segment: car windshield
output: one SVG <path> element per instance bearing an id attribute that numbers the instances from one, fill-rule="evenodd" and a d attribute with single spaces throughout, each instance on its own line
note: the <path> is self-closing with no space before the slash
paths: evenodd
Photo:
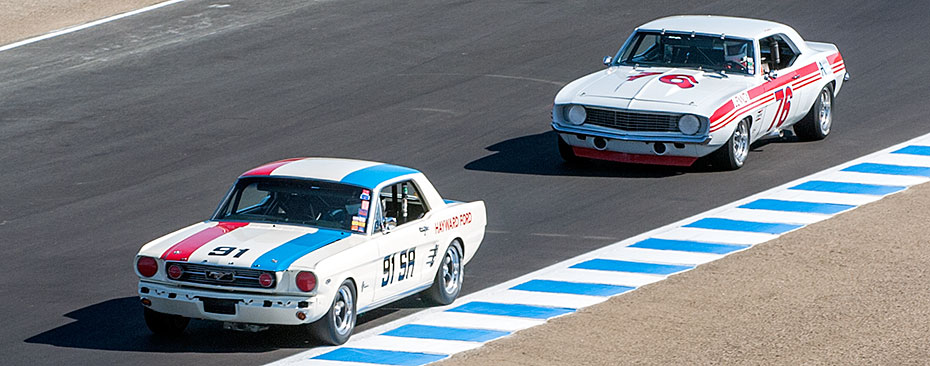
<path id="1" fill-rule="evenodd" d="M 678 33 L 641 31 L 636 33 L 632 39 L 621 52 L 621 56 L 618 61 L 619 65 L 634 66 L 681 67 L 706 69 L 731 73 L 754 74 L 754 52 L 752 42 L 748 40 L 728 38 L 719 36 L 697 35 Z"/>
<path id="2" fill-rule="evenodd" d="M 245 177 L 237 182 L 215 214 L 212 220 L 258 222 L 302 225 L 359 232 L 364 232 L 370 203 L 370 190 L 362 187 L 332 182 L 287 178 L 261 177 Z"/>

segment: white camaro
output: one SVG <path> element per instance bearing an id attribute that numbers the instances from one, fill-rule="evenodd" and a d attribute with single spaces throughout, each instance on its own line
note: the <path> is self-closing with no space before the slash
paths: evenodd
<path id="1" fill-rule="evenodd" d="M 569 83 L 555 96 L 551 126 L 559 134 L 558 147 L 562 158 L 569 162 L 584 158 L 636 163 L 689 166 L 698 158 L 710 155 L 712 165 L 724 169 L 736 169 L 744 165 L 751 143 L 766 136 L 777 136 L 791 127 L 800 140 L 824 139 L 831 131 L 833 100 L 848 77 L 842 57 L 834 44 L 804 41 L 791 27 L 770 21 L 716 16 L 675 16 L 655 20 L 637 28 L 614 57 L 605 57 L 606 70 L 596 72 Z"/>
<path id="2" fill-rule="evenodd" d="M 342 344 L 350 337 L 359 313 L 419 292 L 433 304 L 450 304 L 458 295 L 462 285 L 464 265 L 474 256 L 485 234 L 486 213 L 483 201 L 466 203 L 444 200 L 421 172 L 405 167 L 365 161 L 323 158 L 281 160 L 250 170 L 239 177 L 211 219 L 164 236 L 143 246 L 134 260 L 139 282 L 138 289 L 148 327 L 156 334 L 178 334 L 185 329 L 190 318 L 222 321 L 227 329 L 259 331 L 271 324 L 306 325 L 309 331 L 324 343 Z"/>

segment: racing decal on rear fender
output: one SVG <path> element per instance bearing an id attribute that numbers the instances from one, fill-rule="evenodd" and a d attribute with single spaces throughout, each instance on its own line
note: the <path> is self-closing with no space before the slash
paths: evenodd
<path id="1" fill-rule="evenodd" d="M 434 225 L 435 231 L 437 234 L 454 229 L 458 227 L 466 225 L 472 222 L 472 212 L 468 212 L 448 219 L 441 220 Z"/>
<path id="2" fill-rule="evenodd" d="M 692 88 L 698 82 L 693 76 L 681 74 L 673 74 L 667 75 L 658 79 L 662 82 L 679 86 L 679 87 L 684 89 L 688 88 Z"/>

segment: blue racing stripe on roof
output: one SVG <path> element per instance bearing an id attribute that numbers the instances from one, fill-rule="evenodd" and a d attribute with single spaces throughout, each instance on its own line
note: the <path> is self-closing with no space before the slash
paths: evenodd
<path id="1" fill-rule="evenodd" d="M 750 232 L 776 234 L 780 234 L 786 232 L 802 227 L 804 225 L 776 223 L 771 223 L 747 221 L 718 218 L 705 218 L 683 226 L 685 227 L 720 230 Z"/>
<path id="2" fill-rule="evenodd" d="M 705 253 L 718 254 L 725 254 L 750 247 L 750 245 L 726 244 L 699 242 L 650 238 L 631 245 L 629 247 L 660 250 L 668 250 Z"/>
<path id="3" fill-rule="evenodd" d="M 684 271 L 693 268 L 693 266 L 681 265 L 673 265 L 649 263 L 604 259 L 593 259 L 585 262 L 579 263 L 569 267 L 572 268 L 610 271 L 666 275 Z"/>
<path id="4" fill-rule="evenodd" d="M 540 319 L 546 319 L 565 314 L 571 313 L 577 310 L 570 308 L 548 307 L 519 304 L 508 304 L 473 301 L 445 311 L 454 312 L 470 313 L 481 314 L 518 317 Z"/>
<path id="5" fill-rule="evenodd" d="M 877 174 L 896 175 L 915 176 L 930 177 L 930 168 L 917 166 L 907 166 L 886 164 L 868 163 L 862 163 L 842 169 L 842 171 L 868 173 Z"/>
<path id="6" fill-rule="evenodd" d="M 881 196 L 907 189 L 905 186 L 895 186 L 838 182 L 813 180 L 788 188 L 792 190 L 801 190 L 825 192 L 873 195 Z"/>
<path id="7" fill-rule="evenodd" d="M 316 250 L 341 239 L 349 236 L 349 234 L 339 231 L 323 229 L 318 229 L 318 231 L 300 236 L 285 243 L 263 254 L 253 262 L 252 268 L 274 271 L 282 271 L 287 269 L 293 262 L 306 255 Z"/>
<path id="8" fill-rule="evenodd" d="M 583 283 L 547 280 L 531 280 L 513 287 L 510 290 L 517 290 L 539 292 L 570 294 L 596 296 L 611 296 L 623 293 L 635 289 L 632 287 L 604 284 Z"/>
<path id="9" fill-rule="evenodd" d="M 767 210 L 797 212 L 828 214 L 833 214 L 857 207 L 853 205 L 838 204 L 807 202 L 767 199 L 761 199 L 739 206 L 738 208 Z"/>
<path id="10" fill-rule="evenodd" d="M 407 324 L 381 334 L 383 335 L 401 337 L 449 340 L 476 342 L 485 342 L 511 334 L 506 331 L 479 329 L 457 328 L 414 324 Z"/>
<path id="11" fill-rule="evenodd" d="M 413 169 L 389 164 L 379 164 L 353 172 L 342 178 L 341 182 L 343 183 L 356 185 L 369 188 L 373 188 L 383 182 L 405 175 L 417 173 L 419 172 Z"/>
<path id="12" fill-rule="evenodd" d="M 891 154 L 902 154 L 919 155 L 930 156 L 930 146 L 911 145 L 895 151 Z"/>
<path id="13" fill-rule="evenodd" d="M 413 352 L 393 351 L 388 350 L 366 349 L 344 347 L 310 358 L 313 359 L 350 362 L 359 362 L 377 364 L 401 366 L 418 366 L 445 359 L 449 355 Z"/>

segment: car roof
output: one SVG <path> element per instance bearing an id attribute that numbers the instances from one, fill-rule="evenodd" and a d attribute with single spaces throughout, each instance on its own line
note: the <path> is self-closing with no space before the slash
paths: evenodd
<path id="1" fill-rule="evenodd" d="M 657 19 L 644 24 L 637 28 L 643 30 L 663 30 L 681 32 L 691 32 L 709 34 L 720 34 L 744 38 L 757 38 L 774 33 L 794 33 L 793 29 L 783 24 L 771 21 L 747 18 L 706 15 L 678 15 Z"/>
<path id="2" fill-rule="evenodd" d="M 268 163 L 245 172 L 239 177 L 263 176 L 294 177 L 339 182 L 373 189 L 382 183 L 402 176 L 421 173 L 417 170 L 401 166 L 371 161 L 337 158 L 326 158 L 311 157 L 287 159 Z"/>

